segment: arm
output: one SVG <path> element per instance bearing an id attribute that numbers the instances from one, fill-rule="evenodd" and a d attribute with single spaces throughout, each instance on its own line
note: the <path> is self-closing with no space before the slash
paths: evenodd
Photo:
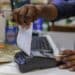
<path id="1" fill-rule="evenodd" d="M 71 2 L 63 2 L 59 4 L 60 3 L 51 4 L 46 6 L 42 6 L 40 7 L 41 11 L 40 16 L 46 19 L 53 20 L 57 20 L 61 19 L 75 16 L 75 1 Z M 38 7 L 37 6 L 37 8 L 38 8 Z"/>

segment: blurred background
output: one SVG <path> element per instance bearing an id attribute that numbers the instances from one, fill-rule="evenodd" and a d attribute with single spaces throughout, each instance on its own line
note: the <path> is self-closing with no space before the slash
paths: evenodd
<path id="1" fill-rule="evenodd" d="M 11 19 L 12 18 L 11 13 L 12 13 L 12 9 L 18 8 L 25 4 L 44 4 L 57 3 L 61 3 L 62 1 L 66 1 L 66 2 L 69 0 L 0 0 L 0 42 L 3 42 L 11 44 L 16 44 L 16 37 L 18 30 L 17 26 L 16 28 L 16 23 L 13 23 Z M 43 32 L 56 31 L 63 31 L 67 32 L 65 31 L 69 32 L 67 31 L 74 32 L 75 30 L 75 26 L 74 28 L 75 24 L 75 17 L 70 17 L 72 18 L 69 18 L 53 22 L 45 20 L 41 18 L 40 18 L 33 23 L 33 32 L 39 33 Z M 70 0 L 68 1 L 72 1 L 74 0 Z"/>

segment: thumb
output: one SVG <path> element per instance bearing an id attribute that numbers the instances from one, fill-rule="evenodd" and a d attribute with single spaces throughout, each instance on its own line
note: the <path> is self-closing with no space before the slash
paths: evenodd
<path id="1" fill-rule="evenodd" d="M 60 52 L 60 55 L 74 55 L 75 54 L 75 50 L 64 50 Z"/>

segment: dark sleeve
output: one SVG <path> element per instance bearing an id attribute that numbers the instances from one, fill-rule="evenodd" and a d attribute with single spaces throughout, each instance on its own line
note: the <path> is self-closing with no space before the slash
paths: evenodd
<path id="1" fill-rule="evenodd" d="M 56 20 L 62 19 L 75 16 L 75 1 L 71 1 L 73 2 L 67 2 L 57 3 L 53 4 L 56 6 L 58 12 L 58 16 L 57 16 Z"/>

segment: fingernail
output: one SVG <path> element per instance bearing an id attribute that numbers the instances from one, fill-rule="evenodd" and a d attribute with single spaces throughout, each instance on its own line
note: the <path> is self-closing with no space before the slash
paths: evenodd
<path id="1" fill-rule="evenodd" d="M 67 59 L 65 58 L 63 58 L 63 61 L 67 61 Z"/>
<path id="2" fill-rule="evenodd" d="M 72 66 L 70 62 L 65 63 L 69 66 Z"/>
<path id="3" fill-rule="evenodd" d="M 59 66 L 60 69 L 65 69 L 67 67 L 64 65 Z"/>
<path id="4" fill-rule="evenodd" d="M 59 57 L 55 57 L 56 61 L 61 61 L 61 58 Z"/>
<path id="5" fill-rule="evenodd" d="M 71 71 L 75 71 L 75 69 L 73 68 L 68 69 Z"/>

